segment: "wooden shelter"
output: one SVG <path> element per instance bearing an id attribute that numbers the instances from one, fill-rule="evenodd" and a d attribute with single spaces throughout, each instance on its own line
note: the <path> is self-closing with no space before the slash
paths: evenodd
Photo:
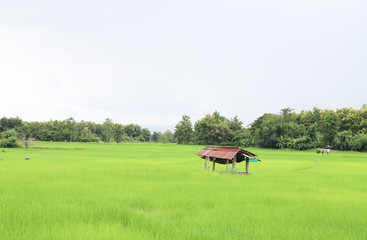
<path id="1" fill-rule="evenodd" d="M 246 161 L 246 172 L 239 172 L 239 174 L 249 174 L 249 165 L 250 159 L 256 160 L 256 155 L 248 151 L 238 147 L 207 147 L 195 154 L 202 157 L 205 161 L 205 171 L 209 167 L 208 163 L 212 162 L 213 164 L 212 171 L 215 171 L 215 163 L 223 164 L 227 164 L 227 172 L 231 162 L 232 165 L 232 171 L 234 172 L 236 169 L 236 163 Z"/>

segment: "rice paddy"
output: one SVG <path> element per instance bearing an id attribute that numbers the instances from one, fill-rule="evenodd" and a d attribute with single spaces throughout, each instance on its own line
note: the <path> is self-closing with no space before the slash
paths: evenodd
<path id="1" fill-rule="evenodd" d="M 250 176 L 224 173 L 227 166 L 216 164 L 216 172 L 204 171 L 204 161 L 194 154 L 204 146 L 188 145 L 136 143 L 62 143 L 38 142 L 29 149 L 0 149 L 0 239 L 367 239 L 367 153 L 333 151 L 331 155 L 323 155 L 310 151 L 275 150 L 255 148 L 247 148 L 258 155 L 262 162 L 250 164 Z M 237 171 L 244 171 L 245 163 L 237 164 Z"/>

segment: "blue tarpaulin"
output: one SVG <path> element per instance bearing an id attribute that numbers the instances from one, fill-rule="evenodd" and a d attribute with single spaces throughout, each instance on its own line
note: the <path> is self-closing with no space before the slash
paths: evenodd
<path id="1" fill-rule="evenodd" d="M 249 162 L 261 162 L 261 160 L 257 158 L 253 158 L 255 159 L 249 159 Z"/>

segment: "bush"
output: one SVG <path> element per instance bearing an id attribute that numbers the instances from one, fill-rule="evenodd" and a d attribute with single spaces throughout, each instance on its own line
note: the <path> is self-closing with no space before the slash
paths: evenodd
<path id="1" fill-rule="evenodd" d="M 17 139 L 15 137 L 11 137 L 9 138 L 3 139 L 0 143 L 0 147 L 3 148 L 16 148 L 21 147 L 21 143 L 19 143 Z"/>
<path id="2" fill-rule="evenodd" d="M 16 148 L 21 147 L 21 143 L 18 141 L 17 136 L 18 135 L 16 131 L 13 129 L 9 130 L 8 130 L 3 134 L 4 138 L 4 139 L 1 140 L 0 145 L 1 148 Z"/>

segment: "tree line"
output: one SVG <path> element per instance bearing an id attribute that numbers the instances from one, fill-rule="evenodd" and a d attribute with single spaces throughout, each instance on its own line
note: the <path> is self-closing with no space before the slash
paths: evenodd
<path id="1" fill-rule="evenodd" d="M 242 122 L 236 117 L 232 119 L 228 119 L 222 116 L 216 111 L 212 114 L 208 114 L 193 125 L 190 120 L 190 116 L 184 115 L 181 120 L 176 126 L 174 134 L 177 142 L 184 144 L 193 143 L 197 144 L 210 145 L 255 146 L 269 148 L 285 148 L 302 150 L 314 148 L 320 148 L 330 144 L 334 149 L 345 150 L 367 151 L 367 106 L 365 103 L 361 109 L 345 108 L 335 110 L 322 110 L 316 107 L 311 110 L 303 111 L 296 113 L 290 108 L 281 109 L 278 114 L 265 113 L 247 127 L 244 127 Z"/>
<path id="2" fill-rule="evenodd" d="M 174 132 L 168 130 L 164 132 L 153 132 L 136 124 L 123 125 L 115 122 L 108 118 L 102 124 L 83 121 L 77 122 L 72 117 L 61 121 L 29 122 L 23 121 L 19 118 L 0 118 L 0 147 L 15 147 L 19 145 L 19 140 L 27 141 L 33 139 L 42 141 L 107 142 L 155 142 L 188 144 L 235 146 L 256 146 L 268 148 L 285 148 L 302 150 L 322 147 L 330 144 L 334 149 L 345 150 L 367 151 L 367 107 L 365 103 L 361 109 L 345 108 L 334 110 L 314 108 L 296 113 L 290 108 L 281 109 L 278 114 L 265 113 L 248 126 L 244 126 L 237 116 L 229 119 L 221 115 L 218 111 L 208 114 L 193 124 L 189 116 L 183 115 L 181 120 L 176 124 Z"/>
<path id="3" fill-rule="evenodd" d="M 164 132 L 153 132 L 136 124 L 131 124 L 123 125 L 118 123 L 114 123 L 111 118 L 107 118 L 102 124 L 91 122 L 82 121 L 78 122 L 72 117 L 62 121 L 56 120 L 52 120 L 45 122 L 34 121 L 30 122 L 23 121 L 19 117 L 13 118 L 8 118 L 4 117 L 0 119 L 0 147 L 16 147 L 20 145 L 19 140 L 25 142 L 30 140 L 49 141 L 89 142 L 132 142 L 136 141 L 141 142 L 159 142 L 170 143 L 174 142 L 174 136 L 172 132 L 168 130 Z"/>

